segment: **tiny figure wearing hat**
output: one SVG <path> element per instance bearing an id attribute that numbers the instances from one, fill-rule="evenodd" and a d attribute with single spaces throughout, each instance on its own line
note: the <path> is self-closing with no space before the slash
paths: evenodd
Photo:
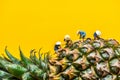
<path id="1" fill-rule="evenodd" d="M 66 42 L 66 46 L 64 47 L 71 47 L 72 45 L 72 41 L 69 35 L 65 35 L 64 40 Z"/>
<path id="2" fill-rule="evenodd" d="M 100 39 L 101 32 L 98 30 L 96 30 L 93 36 L 94 36 L 94 39 Z"/>
<path id="3" fill-rule="evenodd" d="M 81 36 L 80 37 L 80 40 L 81 38 L 83 42 L 84 41 L 86 34 L 84 31 L 79 30 L 78 32 L 77 30 L 77 35 Z"/>
<path id="4" fill-rule="evenodd" d="M 58 50 L 61 50 L 61 42 L 59 41 L 57 42 L 56 43 L 54 47 L 54 50 L 56 53 L 60 51 Z"/>

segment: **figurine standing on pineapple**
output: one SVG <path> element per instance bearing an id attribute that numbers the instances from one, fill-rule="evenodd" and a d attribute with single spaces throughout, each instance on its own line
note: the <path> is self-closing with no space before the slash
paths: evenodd
<path id="1" fill-rule="evenodd" d="M 96 30 L 94 34 L 95 35 L 93 35 L 95 40 L 100 39 L 101 32 L 98 30 Z"/>
<path id="2" fill-rule="evenodd" d="M 54 50 L 57 54 L 61 49 L 61 42 L 59 41 L 57 42 L 56 43 L 54 47 Z"/>
<path id="3" fill-rule="evenodd" d="M 77 35 L 81 36 L 79 37 L 81 40 L 83 42 L 85 38 L 86 34 L 84 31 L 80 31 L 80 29 L 77 33 Z"/>
<path id="4" fill-rule="evenodd" d="M 66 48 L 70 48 L 71 47 L 73 43 L 69 35 L 65 35 L 64 40 L 66 43 L 65 49 Z"/>

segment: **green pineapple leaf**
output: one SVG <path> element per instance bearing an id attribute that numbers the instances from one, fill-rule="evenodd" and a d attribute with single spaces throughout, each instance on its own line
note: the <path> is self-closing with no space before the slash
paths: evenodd
<path id="1" fill-rule="evenodd" d="M 20 65 L 16 64 L 9 64 L 5 66 L 7 67 L 6 68 L 8 72 L 15 76 L 19 78 L 21 78 L 22 75 L 26 72 L 27 72 L 27 69 Z"/>
<path id="2" fill-rule="evenodd" d="M 0 70 L 0 79 L 5 78 L 9 78 L 13 76 L 13 75 L 10 74 L 4 71 Z"/>
<path id="3" fill-rule="evenodd" d="M 22 76 L 22 80 L 35 80 L 30 74 L 28 71 L 26 74 L 25 72 Z"/>
<path id="4" fill-rule="evenodd" d="M 18 64 L 20 63 L 20 61 L 12 55 L 11 54 L 7 49 L 7 46 L 5 49 L 5 52 L 8 57 L 13 63 Z"/>
<path id="5" fill-rule="evenodd" d="M 30 51 L 30 58 L 31 60 L 35 65 L 39 65 L 40 62 L 36 55 L 36 53 L 35 49 L 34 49 Z"/>
<path id="6" fill-rule="evenodd" d="M 30 64 L 32 64 L 31 60 L 24 56 L 24 55 L 21 49 L 20 50 L 20 46 L 19 48 L 21 60 L 24 66 L 26 67 Z"/>

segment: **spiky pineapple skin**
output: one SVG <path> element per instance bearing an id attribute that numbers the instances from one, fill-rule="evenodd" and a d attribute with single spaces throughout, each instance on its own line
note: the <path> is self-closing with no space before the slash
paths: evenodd
<path id="1" fill-rule="evenodd" d="M 49 52 L 45 53 L 44 54 L 40 53 L 40 49 L 37 53 L 34 49 L 30 51 L 30 56 L 29 58 L 25 57 L 21 49 L 19 48 L 21 60 L 20 60 L 16 58 L 5 48 L 5 50 L 7 57 L 4 56 L 4 55 L 0 57 L 0 80 L 120 80 L 120 44 L 114 39 L 106 40 L 101 38 L 96 40 L 89 38 L 88 38 L 83 41 L 78 40 L 80 41 L 75 42 L 71 40 L 70 41 L 69 43 L 66 43 L 65 47 L 64 47 L 58 52 L 54 54 L 58 55 L 56 57 L 52 57 Z M 38 58 L 36 55 L 38 52 Z"/>
<path id="2" fill-rule="evenodd" d="M 106 40 L 102 39 L 94 40 L 89 38 L 82 42 L 80 40 L 78 43 L 71 41 L 73 43 L 71 43 L 72 45 L 66 47 L 61 51 L 57 53 L 58 55 L 55 59 L 54 61 L 53 59 L 55 69 L 56 69 L 54 73 L 55 73 L 53 79 L 51 80 L 120 80 L 120 46 L 118 42 L 114 39 Z"/>

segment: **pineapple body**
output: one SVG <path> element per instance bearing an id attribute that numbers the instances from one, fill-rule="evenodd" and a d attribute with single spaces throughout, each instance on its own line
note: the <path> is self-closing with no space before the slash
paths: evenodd
<path id="1" fill-rule="evenodd" d="M 0 57 L 0 80 L 120 80 L 120 44 L 115 40 L 114 39 L 106 40 L 100 38 L 100 39 L 95 40 L 88 38 L 83 41 L 76 41 L 78 42 L 71 41 L 71 44 L 70 41 L 68 45 L 67 43 L 64 48 L 57 52 L 57 56 L 56 57 L 52 57 L 49 52 L 45 53 L 44 54 L 40 53 L 40 49 L 37 53 L 34 49 L 30 51 L 30 58 L 25 57 L 21 49 L 19 48 L 21 60 L 20 60 L 16 58 L 5 48 L 5 50 L 7 57 L 3 55 L 3 56 Z M 38 58 L 36 55 L 38 52 Z"/>

